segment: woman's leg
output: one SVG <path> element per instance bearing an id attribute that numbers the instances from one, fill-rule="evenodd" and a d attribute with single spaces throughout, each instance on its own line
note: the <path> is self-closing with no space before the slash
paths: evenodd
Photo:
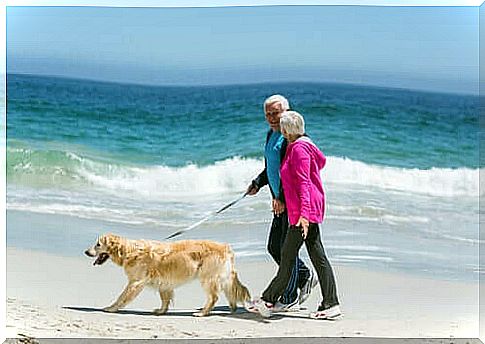
<path id="1" fill-rule="evenodd" d="M 263 293 L 262 298 L 263 300 L 271 303 L 275 303 L 281 297 L 287 286 L 295 266 L 295 260 L 303 243 L 301 231 L 291 226 L 288 230 L 281 252 L 281 260 L 277 274 Z"/>
<path id="2" fill-rule="evenodd" d="M 286 211 L 282 216 L 278 216 L 274 215 L 273 218 L 269 234 L 268 242 L 267 247 L 268 251 L 276 263 L 279 265 L 281 260 L 281 247 L 286 235 L 285 220 L 283 216 L 287 217 Z"/>
<path id="3" fill-rule="evenodd" d="M 287 235 L 289 225 L 287 212 L 286 211 L 278 216 L 274 215 L 268 241 L 268 250 L 271 255 L 277 264 L 279 265 L 281 261 L 281 250 Z M 282 296 L 282 303 L 289 304 L 296 300 L 298 296 L 298 267 L 295 259 L 295 264 L 292 271 L 288 284 Z"/>
<path id="4" fill-rule="evenodd" d="M 332 268 L 325 254 L 320 235 L 320 230 L 318 224 L 311 223 L 309 227 L 307 238 L 305 242 L 310 258 L 318 276 L 323 299 L 322 304 L 323 308 L 327 309 L 328 308 L 339 304 L 336 287 L 336 284 Z"/>

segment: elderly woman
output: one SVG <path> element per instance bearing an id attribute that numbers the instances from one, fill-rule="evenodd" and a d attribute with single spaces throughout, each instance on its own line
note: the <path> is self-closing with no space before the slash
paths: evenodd
<path id="1" fill-rule="evenodd" d="M 276 276 L 263 293 L 261 299 L 252 301 L 249 310 L 256 310 L 264 317 L 270 317 L 272 311 L 277 311 L 274 306 L 284 291 L 290 278 L 295 259 L 304 241 L 312 263 L 318 275 L 323 300 L 318 308 L 317 312 L 311 313 L 311 317 L 317 319 L 330 319 L 341 315 L 334 276 L 330 263 L 325 254 L 320 235 L 319 224 L 323 222 L 325 203 L 324 191 L 319 171 L 324 167 L 326 160 L 324 155 L 310 139 L 305 135 L 304 120 L 299 113 L 292 111 L 286 111 L 281 115 L 280 124 L 282 133 L 289 143 L 280 169 L 285 199 L 286 199 L 290 228 L 282 248 L 281 263 Z"/>

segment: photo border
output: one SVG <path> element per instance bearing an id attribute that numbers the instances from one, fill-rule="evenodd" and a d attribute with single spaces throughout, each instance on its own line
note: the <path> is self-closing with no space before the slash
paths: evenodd
<path id="1" fill-rule="evenodd" d="M 0 275 L 6 276 L 6 114 L 7 110 L 6 97 L 6 7 L 28 6 L 107 7 L 154 7 L 158 8 L 173 7 L 181 8 L 188 7 L 242 7 L 265 6 L 380 6 L 384 7 L 395 6 L 413 7 L 417 6 L 430 7 L 476 7 L 479 12 L 479 78 L 479 180 L 479 187 L 481 191 L 485 171 L 481 171 L 485 161 L 485 46 L 482 42 L 485 35 L 485 6 L 481 0 L 446 0 L 442 1 L 430 0 L 425 1 L 413 0 L 408 1 L 388 0 L 361 1 L 355 0 L 338 0 L 334 1 L 314 0 L 297 1 L 293 0 L 233 0 L 168 0 L 164 1 L 152 0 L 96 0 L 92 1 L 74 0 L 7 0 L 0 8 L 0 43 L 4 50 L 1 55 L 0 84 L 1 93 L 0 102 L 0 193 L 5 197 L 0 197 L 0 226 L 4 231 L 0 237 Z M 327 343 L 331 344 L 350 343 L 453 343 L 482 343 L 485 336 L 485 319 L 483 313 L 485 305 L 485 276 L 482 272 L 485 261 L 485 233 L 482 225 L 485 201 L 485 196 L 480 191 L 479 204 L 479 296 L 479 338 L 385 338 L 363 337 L 323 337 L 319 338 L 301 337 L 280 338 L 276 337 L 203 339 L 153 339 L 83 338 L 6 338 L 5 332 L 6 317 L 6 278 L 3 279 L 5 284 L 0 287 L 0 299 L 5 300 L 0 306 L 1 341 L 7 343 L 21 343 L 25 344 L 46 343 L 114 343 L 170 343 L 183 344 L 198 343 L 202 344 L 217 343 L 251 343 L 282 344 L 291 343 L 306 344 Z"/>

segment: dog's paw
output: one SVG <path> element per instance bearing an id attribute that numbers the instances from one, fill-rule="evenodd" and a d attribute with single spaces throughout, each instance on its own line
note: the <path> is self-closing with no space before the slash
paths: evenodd
<path id="1" fill-rule="evenodd" d="M 201 311 L 199 312 L 197 312 L 193 313 L 193 316 L 198 317 L 203 317 L 208 315 L 210 313 Z"/>
<path id="2" fill-rule="evenodd" d="M 153 313 L 156 315 L 162 315 L 166 314 L 167 310 L 168 309 L 157 309 L 153 310 Z"/>
<path id="3" fill-rule="evenodd" d="M 117 307 L 109 306 L 102 309 L 104 310 L 102 311 L 106 312 L 113 313 L 118 311 L 118 308 Z"/>

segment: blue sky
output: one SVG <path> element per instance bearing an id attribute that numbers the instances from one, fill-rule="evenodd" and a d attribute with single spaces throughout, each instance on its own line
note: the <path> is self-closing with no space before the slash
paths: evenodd
<path id="1" fill-rule="evenodd" d="M 34 7 L 7 7 L 7 72 L 66 76 L 92 79 L 149 84 L 224 84 L 277 81 L 320 81 L 360 83 L 384 86 L 423 89 L 449 92 L 474 93 L 478 92 L 478 7 L 377 7 L 347 6 L 280 6 L 276 7 L 172 8 Z"/>

